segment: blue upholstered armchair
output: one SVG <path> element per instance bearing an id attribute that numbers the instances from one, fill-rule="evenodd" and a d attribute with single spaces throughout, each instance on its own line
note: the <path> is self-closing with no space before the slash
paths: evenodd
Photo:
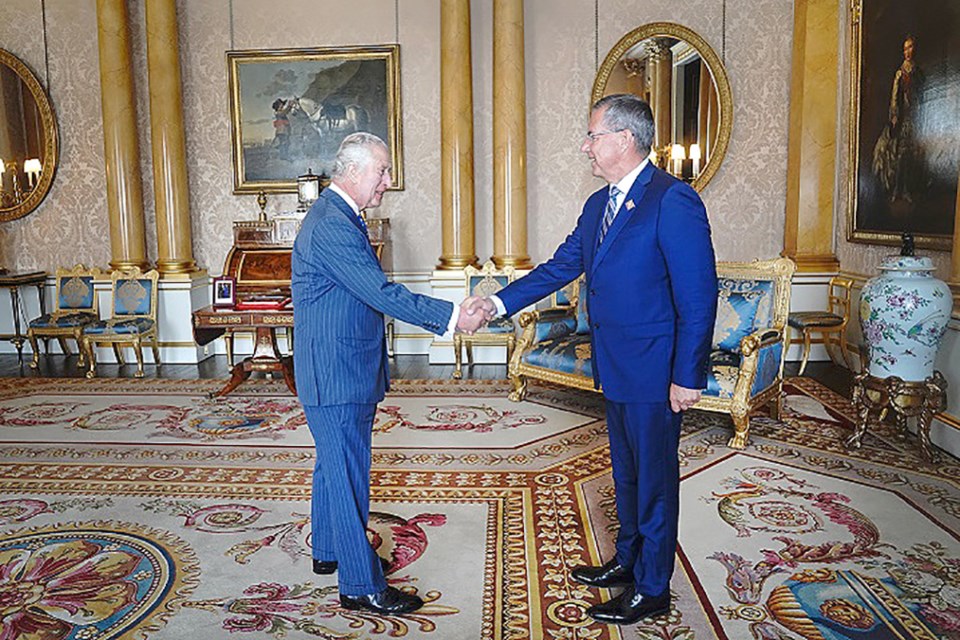
<path id="1" fill-rule="evenodd" d="M 56 338 L 64 354 L 71 354 L 65 339 L 74 338 L 79 352 L 78 366 L 84 366 L 84 352 L 81 346 L 83 327 L 99 320 L 98 307 L 94 281 L 100 277 L 101 272 L 98 268 L 88 269 L 81 263 L 70 269 L 58 268 L 55 275 L 56 290 L 55 295 L 55 310 L 29 321 L 27 335 L 31 344 L 33 355 L 30 366 L 35 369 L 39 366 L 38 338 Z"/>
<path id="2" fill-rule="evenodd" d="M 88 379 L 96 376 L 95 346 L 101 342 L 112 345 L 118 363 L 124 364 L 122 345 L 128 344 L 134 349 L 138 367 L 135 377 L 144 377 L 142 347 L 145 343 L 152 347 L 155 365 L 159 366 L 160 362 L 157 322 L 158 288 L 159 273 L 154 269 L 142 274 L 139 268 L 135 267 L 131 270 L 115 271 L 111 274 L 112 314 L 110 319 L 98 321 L 83 328 L 83 346 L 89 360 Z"/>
<path id="3" fill-rule="evenodd" d="M 748 439 L 749 415 L 754 409 L 770 402 L 774 416 L 779 418 L 785 353 L 785 335 L 794 263 L 786 258 L 745 263 L 718 262 L 718 308 L 707 389 L 694 409 L 730 413 L 734 426 L 734 434 L 727 444 L 734 448 L 745 448 Z M 593 390 L 591 349 L 588 320 L 582 299 L 577 295 L 576 305 L 522 313 L 518 321 L 522 332 L 509 367 L 513 388 L 509 399 L 516 401 L 522 400 L 526 391 L 527 378 L 534 378 L 582 389 Z"/>

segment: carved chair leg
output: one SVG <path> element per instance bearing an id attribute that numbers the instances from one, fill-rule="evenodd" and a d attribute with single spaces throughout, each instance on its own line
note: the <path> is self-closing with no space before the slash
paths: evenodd
<path id="1" fill-rule="evenodd" d="M 841 352 L 843 357 L 843 367 L 850 369 L 852 366 L 852 359 L 851 361 L 845 334 L 845 332 L 838 332 L 838 337 L 840 345 Z"/>
<path id="2" fill-rule="evenodd" d="M 460 334 L 455 334 L 454 336 L 455 368 L 451 378 L 458 380 L 462 378 L 462 338 Z"/>
<path id="3" fill-rule="evenodd" d="M 514 389 L 508 394 L 508 399 L 514 402 L 519 402 L 524 400 L 527 392 L 527 381 L 526 377 L 520 374 L 511 374 L 510 378 Z"/>
<path id="4" fill-rule="evenodd" d="M 83 348 L 86 353 L 89 365 L 89 369 L 86 374 L 86 377 L 91 379 L 96 376 L 96 368 L 95 343 L 88 338 L 83 338 Z"/>
<path id="5" fill-rule="evenodd" d="M 770 409 L 771 417 L 775 420 L 781 420 L 783 404 L 783 396 L 782 385 L 770 403 Z"/>
<path id="6" fill-rule="evenodd" d="M 125 365 L 125 360 L 123 354 L 122 346 L 118 343 L 112 343 L 112 347 L 118 364 L 121 365 Z"/>
<path id="7" fill-rule="evenodd" d="M 31 329 L 28 333 L 28 338 L 31 346 L 32 352 L 32 358 L 29 366 L 34 369 L 37 369 L 39 365 L 39 355 L 38 342 L 35 334 Z"/>
<path id="8" fill-rule="evenodd" d="M 473 340 L 466 340 L 466 346 L 467 360 L 468 366 L 472 368 L 474 364 L 473 349 Z"/>
<path id="9" fill-rule="evenodd" d="M 809 357 L 811 346 L 811 332 L 807 329 L 802 329 L 803 339 L 803 351 L 800 369 L 799 370 L 798 375 L 803 376 Z"/>
<path id="10" fill-rule="evenodd" d="M 57 340 L 63 354 L 68 357 L 72 354 L 70 350 L 69 346 L 66 340 L 66 337 L 62 336 L 58 336 Z"/>
<path id="11" fill-rule="evenodd" d="M 83 345 L 82 330 L 76 330 L 73 336 L 77 347 L 78 353 L 78 362 L 77 366 L 82 369 L 86 363 L 86 354 Z"/>
<path id="12" fill-rule="evenodd" d="M 749 408 L 745 408 L 741 409 L 734 406 L 731 411 L 731 416 L 734 426 L 734 435 L 728 442 L 728 447 L 736 449 L 744 449 L 747 445 L 748 441 L 749 421 Z"/>
<path id="13" fill-rule="evenodd" d="M 228 367 L 232 370 L 234 366 L 233 343 L 233 335 L 231 331 L 226 331 L 223 336 L 226 352 Z"/>
<path id="14" fill-rule="evenodd" d="M 142 344 L 139 338 L 134 342 L 134 348 L 137 364 L 137 370 L 135 374 L 135 378 L 140 378 L 144 377 Z"/>
<path id="15" fill-rule="evenodd" d="M 152 350 L 154 358 L 154 363 L 156 367 L 159 367 L 161 364 L 159 344 L 158 334 L 154 334 L 152 344 Z M 292 346 L 292 341 L 290 343 Z"/>

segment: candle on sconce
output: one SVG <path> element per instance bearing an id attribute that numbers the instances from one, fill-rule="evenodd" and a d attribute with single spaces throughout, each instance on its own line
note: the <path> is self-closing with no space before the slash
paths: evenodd
<path id="1" fill-rule="evenodd" d="M 674 175 L 678 177 L 682 176 L 682 162 L 686 159 L 686 155 L 684 146 L 680 144 L 673 144 L 671 151 L 671 158 L 673 161 Z"/>
<path id="2" fill-rule="evenodd" d="M 36 158 L 24 160 L 23 169 L 25 174 L 27 175 L 29 186 L 32 189 L 36 187 L 39 181 L 39 177 L 42 171 L 42 166 L 40 160 Z"/>
<path id="3" fill-rule="evenodd" d="M 700 170 L 701 150 L 698 143 L 693 143 L 690 148 L 690 152 L 689 156 L 693 163 L 693 178 L 698 177 Z"/>

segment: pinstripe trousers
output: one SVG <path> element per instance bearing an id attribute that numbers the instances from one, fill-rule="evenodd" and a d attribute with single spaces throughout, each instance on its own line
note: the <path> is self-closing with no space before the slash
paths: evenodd
<path id="1" fill-rule="evenodd" d="M 355 596 L 376 593 L 387 587 L 378 556 L 367 540 L 366 529 L 369 513 L 369 495 L 372 427 L 377 404 L 341 404 L 324 406 L 303 405 L 308 425 L 315 442 L 316 460 L 313 474 L 311 516 L 311 541 L 313 558 L 323 561 L 338 561 L 338 589 L 342 595 Z"/>

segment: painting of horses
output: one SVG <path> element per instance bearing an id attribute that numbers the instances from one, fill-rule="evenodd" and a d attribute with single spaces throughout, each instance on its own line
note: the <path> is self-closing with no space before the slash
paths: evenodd
<path id="1" fill-rule="evenodd" d="M 370 132 L 384 140 L 390 148 L 393 166 L 393 189 L 403 189 L 401 118 L 399 82 L 399 44 L 315 49 L 228 51 L 228 60 L 234 170 L 234 193 L 279 192 L 296 192 L 296 178 L 308 172 L 331 175 L 336 152 L 344 137 L 358 131 Z"/>
<path id="2" fill-rule="evenodd" d="M 918 245 L 948 251 L 952 245 L 960 168 L 960 48 L 960 4 L 955 0 L 924 0 L 919 3 L 905 3 L 900 0 L 857 0 L 851 7 L 851 101 L 848 124 L 848 240 L 856 242 L 899 245 L 901 232 L 912 232 Z"/>

